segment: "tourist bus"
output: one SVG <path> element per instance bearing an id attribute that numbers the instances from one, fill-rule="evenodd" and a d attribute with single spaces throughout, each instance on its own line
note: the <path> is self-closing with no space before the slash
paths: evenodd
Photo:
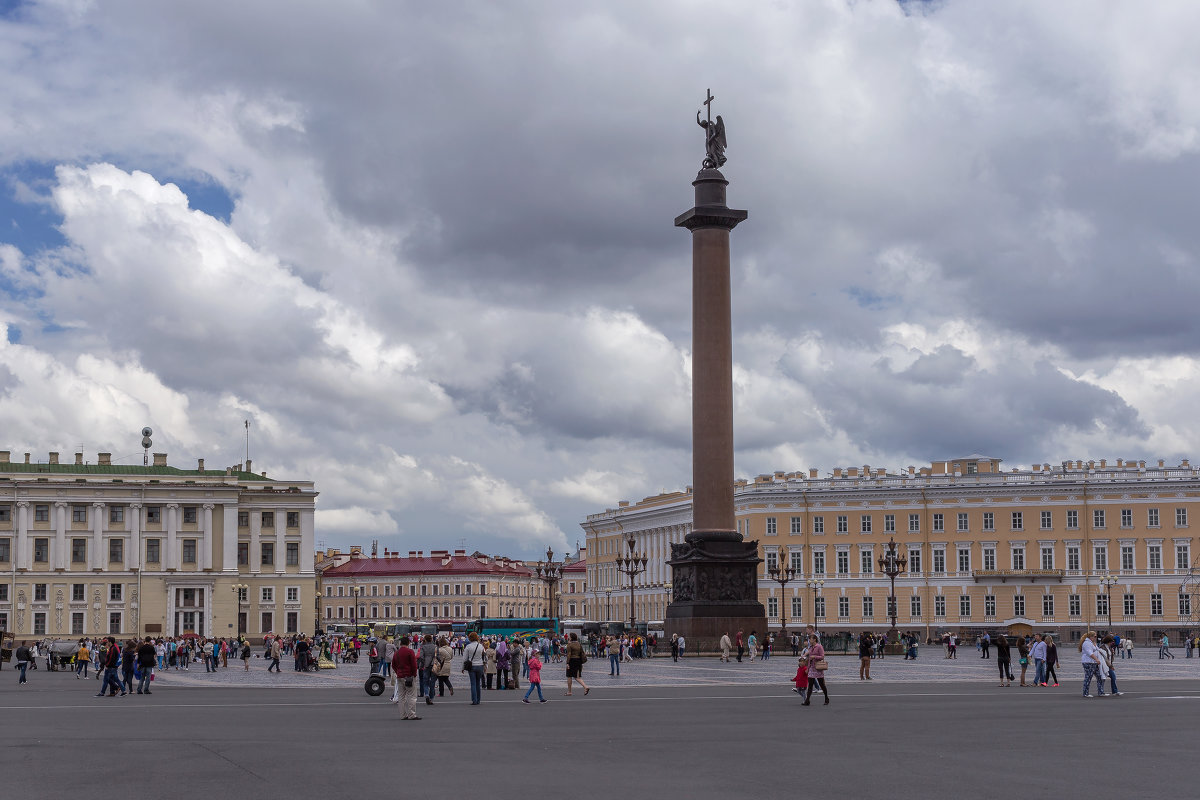
<path id="1" fill-rule="evenodd" d="M 554 618 L 511 618 L 481 618 L 467 624 L 467 629 L 485 637 L 514 637 L 551 636 L 558 632 L 558 620 Z"/>

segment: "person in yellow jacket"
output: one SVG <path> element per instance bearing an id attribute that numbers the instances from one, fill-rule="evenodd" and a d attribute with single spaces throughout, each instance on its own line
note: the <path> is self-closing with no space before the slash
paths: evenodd
<path id="1" fill-rule="evenodd" d="M 90 662 L 91 655 L 84 640 L 81 640 L 77 651 L 75 655 L 76 675 L 77 680 L 80 676 L 81 671 L 84 678 L 87 678 L 87 669 Z"/>

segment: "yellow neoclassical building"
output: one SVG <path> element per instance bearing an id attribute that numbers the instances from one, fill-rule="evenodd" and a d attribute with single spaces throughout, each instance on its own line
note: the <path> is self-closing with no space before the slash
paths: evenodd
<path id="1" fill-rule="evenodd" d="M 813 624 L 831 632 L 887 629 L 890 582 L 878 563 L 891 539 L 908 564 L 896 580 L 897 628 L 927 634 L 1004 629 L 1017 632 L 1045 630 L 1073 639 L 1088 627 L 1111 628 L 1142 643 L 1166 631 L 1174 640 L 1185 630 L 1200 628 L 1200 590 L 1192 582 L 1200 504 L 1200 472 L 1186 461 L 1174 466 L 1126 460 L 1072 461 L 1004 471 L 999 458 L 974 455 L 896 472 L 866 466 L 772 474 L 736 482 L 735 501 L 739 532 L 760 544 L 759 594 L 773 630 Z M 596 601 L 589 605 L 592 619 L 629 620 L 629 582 L 617 563 L 632 537 L 636 551 L 648 554 L 650 567 L 635 582 L 635 613 L 638 620 L 662 620 L 671 589 L 670 548 L 690 531 L 691 496 L 688 490 L 622 503 L 587 518 L 588 582 Z M 795 577 L 783 586 L 771 579 L 770 570 L 791 568 Z"/>
<path id="2" fill-rule="evenodd" d="M 9 451 L 0 451 L 0 627 L 20 638 L 63 638 L 109 634 L 123 636 L 234 635 L 241 632 L 256 640 L 266 633 L 312 632 L 316 592 L 314 565 L 314 506 L 317 494 L 311 481 L 272 478 L 252 472 L 250 461 L 227 469 L 208 470 L 201 459 L 193 470 L 168 466 L 166 454 L 155 454 L 152 466 L 113 464 L 110 454 L 102 453 L 90 464 L 77 452 L 73 463 L 60 463 L 59 454 L 51 452 L 47 461 L 12 461 Z"/>

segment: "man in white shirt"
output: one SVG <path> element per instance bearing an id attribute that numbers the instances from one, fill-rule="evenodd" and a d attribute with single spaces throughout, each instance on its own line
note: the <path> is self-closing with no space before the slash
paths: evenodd
<path id="1" fill-rule="evenodd" d="M 1034 686 L 1046 686 L 1046 669 L 1045 669 L 1047 653 L 1047 648 L 1042 635 L 1039 633 L 1034 636 L 1034 643 L 1030 650 L 1030 656 L 1034 661 L 1035 667 Z"/>

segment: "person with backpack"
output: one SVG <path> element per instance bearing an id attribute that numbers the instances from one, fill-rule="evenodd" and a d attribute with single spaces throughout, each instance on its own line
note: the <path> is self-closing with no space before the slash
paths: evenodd
<path id="1" fill-rule="evenodd" d="M 416 677 L 419 669 L 416 652 L 408 646 L 410 641 L 408 636 L 402 636 L 400 642 L 400 646 L 395 653 L 391 666 L 396 679 L 399 692 L 399 705 L 403 720 L 421 720 L 416 714 L 416 698 L 417 694 Z"/>
<path id="2" fill-rule="evenodd" d="M 123 697 L 127 693 L 122 689 L 120 680 L 117 674 L 120 661 L 120 649 L 117 645 L 115 638 L 110 636 L 105 641 L 105 647 L 103 657 L 103 677 L 101 690 L 97 697 L 105 697 L 106 691 L 109 697 L 115 696 L 119 689 Z"/>
<path id="3" fill-rule="evenodd" d="M 542 663 L 535 650 L 528 659 L 529 671 L 529 687 L 522 701 L 525 705 L 530 703 L 529 696 L 536 689 L 538 694 L 540 703 L 546 703 L 547 701 L 542 694 L 540 674 L 542 667 Z M 568 676 L 570 675 L 570 667 L 568 667 Z M 572 680 L 568 677 L 568 683 Z"/>

